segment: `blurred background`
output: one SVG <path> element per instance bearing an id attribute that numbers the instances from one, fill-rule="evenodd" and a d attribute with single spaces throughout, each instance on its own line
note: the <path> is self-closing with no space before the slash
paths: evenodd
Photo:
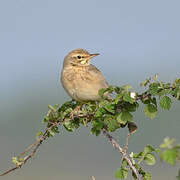
<path id="1" fill-rule="evenodd" d="M 60 83 L 60 73 L 64 56 L 70 51 L 76 48 L 84 48 L 93 53 L 100 53 L 100 55 L 92 60 L 92 64 L 96 65 L 103 73 L 110 85 L 120 85 L 131 84 L 138 91 L 140 82 L 153 75 L 157 72 L 161 80 L 172 82 L 175 78 L 180 77 L 180 18 L 180 1 L 156 0 L 147 1 L 141 0 L 132 1 L 116 0 L 112 1 L 108 0 L 75 0 L 33 0 L 29 1 L 21 0 L 0 0 L 0 144 L 0 171 L 5 170 L 11 166 L 11 157 L 19 154 L 29 145 L 34 142 L 36 133 L 43 128 L 42 120 L 48 109 L 48 104 L 61 104 L 70 99 L 63 89 Z M 93 175 L 98 180 L 114 180 L 114 171 L 120 167 L 120 155 L 103 136 L 96 137 L 90 134 L 90 128 L 82 128 L 71 134 L 61 127 L 61 133 L 43 144 L 35 157 L 20 170 L 3 177 L 6 180 L 29 180 L 33 179 L 54 180 L 82 180 L 89 179 Z M 142 109 L 133 114 L 139 129 L 130 140 L 129 150 L 135 152 L 142 150 L 146 144 L 159 145 L 166 136 L 173 137 L 180 141 L 180 114 L 179 110 L 180 106 L 179 102 L 174 102 L 170 111 L 161 111 L 154 120 L 146 119 Z M 146 169 L 154 174 L 152 179 L 159 180 L 175 179 L 179 166 L 172 167 L 161 162 L 152 167 Z M 122 145 L 127 134 L 127 129 L 117 131 L 114 135 Z"/>

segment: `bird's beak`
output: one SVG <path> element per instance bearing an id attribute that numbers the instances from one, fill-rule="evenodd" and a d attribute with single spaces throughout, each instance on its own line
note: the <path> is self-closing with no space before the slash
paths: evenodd
<path id="1" fill-rule="evenodd" d="M 90 58 L 92 58 L 99 55 L 99 53 L 95 53 L 97 54 L 90 54 Z"/>

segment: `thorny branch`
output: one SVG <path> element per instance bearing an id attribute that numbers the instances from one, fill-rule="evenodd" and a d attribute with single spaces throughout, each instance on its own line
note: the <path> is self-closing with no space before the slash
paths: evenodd
<path id="1" fill-rule="evenodd" d="M 1 174 L 0 175 L 1 176 L 3 176 L 10 173 L 10 172 L 15 171 L 15 170 L 20 168 L 26 164 L 27 162 L 28 161 L 34 156 L 41 145 L 48 137 L 48 134 L 53 127 L 56 127 L 61 124 L 61 125 L 66 121 L 63 121 L 63 122 L 58 120 L 54 123 L 51 123 L 49 127 L 47 127 L 45 131 L 37 141 L 28 147 L 27 148 L 26 150 L 19 155 L 19 159 L 20 158 L 24 157 L 22 161 L 21 159 L 21 163 L 12 168 L 8 169 L 8 170 Z M 139 180 L 141 180 L 139 174 L 136 169 L 133 165 L 132 161 L 130 159 L 127 155 L 126 152 L 127 152 L 129 140 L 131 133 L 127 135 L 127 141 L 125 149 L 123 150 L 113 137 L 104 129 L 103 128 L 103 133 L 110 141 L 115 148 L 119 150 L 119 151 L 122 155 L 124 159 L 126 159 L 130 167 L 136 175 Z M 24 155 L 29 154 L 26 156 Z M 80 116 L 82 116 L 81 114 Z"/>
<path id="2" fill-rule="evenodd" d="M 117 142 L 104 128 L 102 131 L 105 136 L 107 137 L 113 146 L 114 147 L 121 153 L 123 157 L 128 163 L 130 167 L 136 176 L 138 180 L 142 180 L 142 179 L 139 173 L 133 164 L 133 163 L 126 153 Z"/>
<path id="3" fill-rule="evenodd" d="M 22 159 L 21 160 L 19 164 L 16 164 L 16 166 L 8 170 L 1 174 L 0 175 L 1 176 L 3 176 L 18 169 L 22 167 L 34 156 L 41 145 L 49 136 L 49 134 L 52 128 L 57 127 L 60 125 L 63 125 L 67 120 L 69 121 L 70 119 L 66 119 L 58 119 L 54 122 L 48 121 L 48 126 L 45 130 L 43 134 L 38 138 L 36 142 L 28 147 L 26 147 L 28 148 L 17 157 Z M 120 146 L 110 134 L 104 129 L 102 131 L 105 136 L 108 137 L 108 138 L 114 147 L 119 150 L 119 151 L 122 155 L 124 159 L 126 159 L 130 167 L 135 174 L 138 180 L 141 180 L 139 174 L 136 169 L 133 165 L 132 161 L 130 159 L 127 155 L 127 151 L 129 142 L 130 135 L 134 132 L 134 130 L 128 134 L 127 139 L 126 146 L 123 150 Z M 95 114 L 74 114 L 73 116 L 77 118 L 80 117 L 85 117 L 91 119 L 93 119 L 93 115 Z M 29 154 L 26 156 L 24 155 Z"/>

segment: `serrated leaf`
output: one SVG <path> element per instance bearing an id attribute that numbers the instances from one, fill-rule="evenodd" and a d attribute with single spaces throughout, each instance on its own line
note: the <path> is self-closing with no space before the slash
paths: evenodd
<path id="1" fill-rule="evenodd" d="M 109 103 L 110 104 L 108 104 L 104 107 L 108 112 L 115 113 L 114 105 Z"/>
<path id="2" fill-rule="evenodd" d="M 52 105 L 48 105 L 48 108 L 53 111 L 56 112 L 57 105 L 53 106 Z"/>
<path id="3" fill-rule="evenodd" d="M 120 101 L 123 95 L 124 94 L 117 94 L 117 95 L 114 101 L 115 101 L 116 104 Z"/>
<path id="4" fill-rule="evenodd" d="M 50 137 L 51 135 L 53 137 L 55 134 L 56 133 L 52 130 L 49 130 Z"/>
<path id="5" fill-rule="evenodd" d="M 98 109 L 95 113 L 94 117 L 95 117 L 99 118 L 102 117 L 105 112 L 106 114 L 106 110 L 102 107 Z"/>
<path id="6" fill-rule="evenodd" d="M 124 104 L 124 108 L 128 111 L 131 112 L 135 112 L 139 106 L 139 104 L 137 102 L 132 104 L 127 102 Z"/>
<path id="7" fill-rule="evenodd" d="M 151 100 L 151 101 L 157 108 L 157 101 L 155 97 L 154 96 Z"/>
<path id="8" fill-rule="evenodd" d="M 176 140 L 173 138 L 166 137 L 165 139 L 164 137 L 164 142 L 159 146 L 162 148 L 170 148 L 168 149 L 172 148 L 172 146 Z"/>
<path id="9" fill-rule="evenodd" d="M 70 121 L 68 121 L 64 123 L 64 126 L 67 131 L 72 132 L 74 131 L 74 128 L 72 126 Z"/>
<path id="10" fill-rule="evenodd" d="M 145 172 L 144 177 L 143 175 L 143 180 L 151 180 L 152 178 L 151 174 L 149 172 Z"/>
<path id="11" fill-rule="evenodd" d="M 97 129 L 93 127 L 91 130 L 91 134 L 96 134 L 94 135 L 99 136 L 101 134 L 101 130 Z"/>
<path id="12" fill-rule="evenodd" d="M 147 145 L 144 149 L 144 152 L 145 154 L 150 153 L 154 151 L 156 151 L 151 145 Z"/>
<path id="13" fill-rule="evenodd" d="M 152 104 L 147 104 L 144 109 L 145 115 L 150 118 L 152 119 L 156 117 L 158 112 L 156 107 Z"/>
<path id="14" fill-rule="evenodd" d="M 127 122 L 131 122 L 133 119 L 132 113 L 131 115 L 128 111 L 123 111 L 125 112 L 121 112 L 117 117 L 117 121 L 120 123 L 125 125 Z"/>
<path id="15" fill-rule="evenodd" d="M 121 167 L 123 168 L 126 168 L 128 165 L 128 163 L 126 159 L 124 159 L 123 158 L 122 163 Z"/>
<path id="16" fill-rule="evenodd" d="M 109 117 L 110 118 L 106 117 L 104 120 L 104 122 L 107 126 L 109 131 L 113 132 L 114 131 L 118 128 L 120 127 L 120 126 L 116 119 Z"/>
<path id="17" fill-rule="evenodd" d="M 137 158 L 138 159 L 143 157 L 145 153 L 144 152 L 141 152 L 137 153 L 133 153 L 133 158 Z"/>
<path id="18" fill-rule="evenodd" d="M 140 83 L 140 86 L 146 86 L 150 81 L 150 79 L 148 79 Z"/>
<path id="19" fill-rule="evenodd" d="M 149 89 L 150 93 L 153 95 L 159 94 L 158 93 L 159 87 L 159 83 L 155 82 L 157 83 L 154 83 L 150 84 Z"/>
<path id="20" fill-rule="evenodd" d="M 162 152 L 160 155 L 161 160 L 163 160 L 172 165 L 175 165 L 176 161 L 177 156 L 178 158 L 178 150 L 173 148 L 174 149 L 168 149 Z"/>
<path id="21" fill-rule="evenodd" d="M 133 87 L 130 85 L 124 85 L 122 88 L 127 91 Z"/>
<path id="22" fill-rule="evenodd" d="M 98 121 L 93 121 L 93 128 L 98 131 L 102 131 L 100 130 L 102 129 L 104 124 L 103 123 L 103 122 L 96 120 Z"/>
<path id="23" fill-rule="evenodd" d="M 171 106 L 172 101 L 171 100 L 168 96 L 165 96 L 161 98 L 160 101 L 160 106 L 164 109 L 169 110 Z"/>
<path id="24" fill-rule="evenodd" d="M 144 158 L 144 161 L 149 165 L 154 165 L 156 162 L 155 156 L 153 154 L 149 153 L 147 153 Z"/>
<path id="25" fill-rule="evenodd" d="M 102 97 L 107 90 L 105 88 L 101 88 L 103 89 L 100 89 L 98 93 L 100 94 L 98 95 Z"/>
<path id="26" fill-rule="evenodd" d="M 127 168 L 120 168 L 122 169 L 118 169 L 115 173 L 115 177 L 118 179 L 126 179 L 128 174 L 128 172 Z"/>
<path id="27" fill-rule="evenodd" d="M 123 97 L 123 100 L 132 104 L 135 102 L 135 99 L 131 98 L 130 93 L 131 92 L 126 92 Z"/>

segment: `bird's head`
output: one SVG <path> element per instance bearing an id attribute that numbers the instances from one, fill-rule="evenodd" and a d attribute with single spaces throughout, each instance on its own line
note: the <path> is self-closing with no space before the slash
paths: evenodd
<path id="1" fill-rule="evenodd" d="M 100 54 L 96 53 L 97 54 L 91 54 L 87 51 L 83 49 L 76 49 L 72 51 L 65 57 L 64 61 L 64 65 L 68 65 L 70 64 L 76 66 L 88 66 L 90 64 L 90 60 L 94 57 Z"/>

